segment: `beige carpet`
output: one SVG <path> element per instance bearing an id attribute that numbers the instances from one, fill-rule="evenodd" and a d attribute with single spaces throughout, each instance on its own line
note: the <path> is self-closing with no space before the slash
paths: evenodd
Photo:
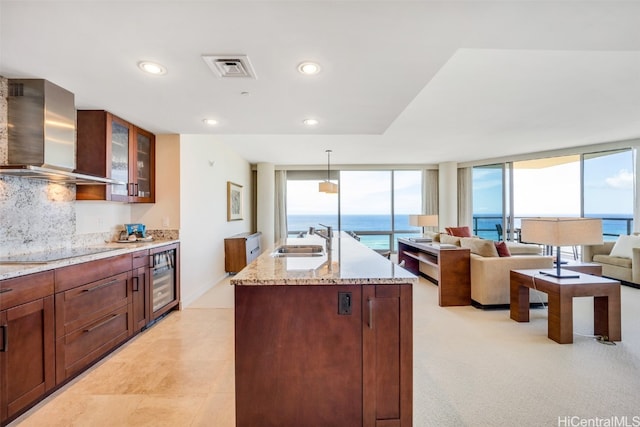
<path id="1" fill-rule="evenodd" d="M 422 279 L 414 288 L 414 426 L 559 426 L 559 418 L 569 420 L 623 417 L 630 423 L 640 415 L 640 290 L 622 287 L 622 341 L 614 346 L 604 345 L 587 336 L 592 333 L 592 298 L 574 299 L 574 344 L 560 345 L 546 338 L 547 314 L 545 309 L 533 310 L 529 324 L 510 321 L 508 310 L 484 311 L 469 307 L 442 308 L 437 306 L 437 287 Z M 26 426 L 57 425 L 99 426 L 122 425 L 162 425 L 233 426 L 233 290 L 226 279 L 217 285 L 188 308 L 165 319 L 20 419 Z"/>

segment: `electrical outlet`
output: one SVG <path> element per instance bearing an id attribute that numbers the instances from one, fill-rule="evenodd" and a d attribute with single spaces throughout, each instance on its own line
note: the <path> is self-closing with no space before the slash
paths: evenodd
<path id="1" fill-rule="evenodd" d="M 170 221 L 169 217 L 163 217 L 162 220 L 162 226 L 166 228 L 170 226 Z"/>
<path id="2" fill-rule="evenodd" d="M 351 315 L 352 311 L 352 292 L 338 292 L 338 315 Z"/>
<path id="3" fill-rule="evenodd" d="M 105 224 L 104 218 L 99 216 L 97 217 L 96 218 L 96 225 L 98 229 L 103 229 Z"/>

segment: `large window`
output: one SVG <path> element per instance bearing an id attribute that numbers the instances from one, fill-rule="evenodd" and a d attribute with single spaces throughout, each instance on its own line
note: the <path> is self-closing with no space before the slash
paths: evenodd
<path id="1" fill-rule="evenodd" d="M 603 226 L 604 240 L 615 240 L 618 235 L 631 234 L 633 229 L 633 159 L 631 150 L 623 150 L 612 152 L 591 153 L 584 155 L 583 170 L 584 216 L 602 218 Z"/>
<path id="2" fill-rule="evenodd" d="M 472 181 L 473 219 L 472 230 L 474 235 L 489 239 L 498 240 L 502 238 L 503 224 L 503 194 L 504 190 L 503 179 L 503 175 L 504 165 L 500 164 L 483 166 L 473 168 Z"/>
<path id="3" fill-rule="evenodd" d="M 422 214 L 422 172 L 414 170 L 378 170 L 374 171 L 339 171 L 339 195 L 318 192 L 318 183 L 327 177 L 315 172 L 292 171 L 287 173 L 287 213 L 288 233 L 291 235 L 308 230 L 309 226 L 320 224 L 331 225 L 343 231 L 354 232 L 360 237 L 362 243 L 378 251 L 394 250 L 396 238 L 416 235 L 422 231 L 417 227 L 410 226 L 408 222 L 409 214 Z"/>
<path id="4" fill-rule="evenodd" d="M 574 155 L 517 162 L 513 163 L 514 214 L 516 218 L 545 216 L 554 217 L 570 216 L 579 217 L 580 213 L 581 188 L 580 181 L 580 156 Z M 516 221 L 516 227 L 520 226 Z"/>
<path id="5" fill-rule="evenodd" d="M 630 149 L 547 158 L 477 167 L 473 167 L 473 211 L 474 233 L 483 237 L 495 239 L 502 238 L 494 228 L 507 228 L 505 236 L 517 239 L 521 219 L 525 217 L 552 216 L 584 216 L 602 218 L 604 240 L 614 240 L 619 234 L 630 234 L 633 229 L 633 157 Z"/>
<path id="6" fill-rule="evenodd" d="M 287 229 L 289 235 L 293 235 L 303 232 L 307 232 L 310 226 L 318 227 L 318 223 L 334 227 L 338 230 L 338 195 L 319 192 L 318 187 L 320 182 L 326 179 L 326 172 L 315 172 L 289 171 L 287 174 L 287 187 L 286 191 L 287 195 L 286 205 L 287 213 Z"/>

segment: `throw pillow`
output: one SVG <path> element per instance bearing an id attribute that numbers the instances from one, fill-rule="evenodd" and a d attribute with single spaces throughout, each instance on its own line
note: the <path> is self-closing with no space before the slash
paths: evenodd
<path id="1" fill-rule="evenodd" d="M 470 249 L 470 252 L 477 255 L 485 257 L 499 257 L 498 252 L 495 245 L 493 241 L 484 239 L 474 238 L 460 238 L 460 245 L 462 248 L 466 248 Z"/>
<path id="2" fill-rule="evenodd" d="M 426 231 L 423 233 L 423 237 L 427 238 L 431 238 L 433 242 L 438 242 L 440 237 L 440 232 Z"/>
<path id="3" fill-rule="evenodd" d="M 462 237 L 472 237 L 472 235 L 469 227 L 468 226 L 465 226 L 461 227 L 447 227 L 445 228 L 448 233 L 453 236 Z"/>
<path id="4" fill-rule="evenodd" d="M 459 237 L 454 236 L 446 234 L 440 234 L 440 243 L 445 244 L 452 244 L 458 246 L 460 246 L 460 242 L 461 238 Z"/>
<path id="5" fill-rule="evenodd" d="M 507 242 L 501 241 L 499 242 L 494 242 L 497 252 L 500 257 L 510 257 L 511 255 L 509 248 L 506 243 Z"/>
<path id="6" fill-rule="evenodd" d="M 610 256 L 620 257 L 625 258 L 632 258 L 632 248 L 636 247 L 640 247 L 640 236 L 621 235 L 616 242 L 613 247 L 611 251 Z"/>

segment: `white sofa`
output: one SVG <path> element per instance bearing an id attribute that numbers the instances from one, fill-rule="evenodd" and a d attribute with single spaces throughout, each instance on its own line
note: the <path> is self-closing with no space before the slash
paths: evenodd
<path id="1" fill-rule="evenodd" d="M 471 285 L 471 298 L 474 305 L 485 308 L 496 307 L 504 307 L 510 305 L 510 271 L 521 269 L 545 269 L 553 267 L 553 257 L 539 255 L 541 248 L 534 245 L 508 245 L 512 256 L 499 257 L 493 241 L 480 239 L 460 238 L 460 246 L 469 248 L 471 252 L 470 263 Z M 531 303 L 547 302 L 546 294 L 531 289 L 530 298 Z"/>
<path id="2" fill-rule="evenodd" d="M 553 257 L 538 255 L 516 255 L 509 257 L 487 257 L 471 253 L 470 261 L 471 281 L 471 298 L 475 306 L 486 307 L 510 305 L 510 271 L 521 269 L 544 269 L 553 267 Z M 531 290 L 530 295 L 530 303 L 536 303 L 546 301 L 546 294 Z"/>
<path id="3" fill-rule="evenodd" d="M 622 281 L 635 287 L 640 287 L 640 247 L 631 247 L 623 248 L 622 253 L 616 251 L 614 247 L 617 242 L 605 242 L 604 244 L 583 246 L 582 251 L 582 258 L 584 262 L 591 262 L 596 263 L 602 266 L 602 276 Z M 638 236 L 624 236 L 624 240 L 634 241 L 634 239 L 640 239 Z"/>

